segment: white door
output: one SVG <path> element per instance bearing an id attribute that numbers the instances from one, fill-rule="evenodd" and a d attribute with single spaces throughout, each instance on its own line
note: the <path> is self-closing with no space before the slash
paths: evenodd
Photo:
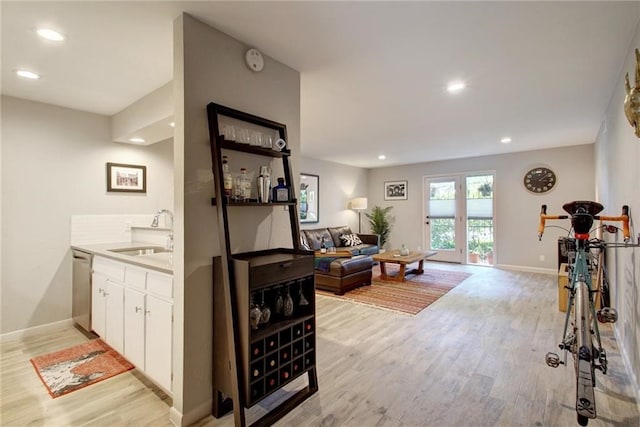
<path id="1" fill-rule="evenodd" d="M 137 367 L 143 370 L 145 369 L 145 343 L 145 295 L 140 292 L 127 288 L 126 287 L 125 292 L 124 321 L 124 354 L 127 359 Z"/>
<path id="2" fill-rule="evenodd" d="M 106 314 L 105 305 L 106 303 L 104 293 L 106 290 L 106 277 L 95 273 L 92 276 L 92 299 L 91 304 L 92 308 L 91 319 L 91 329 L 106 342 L 106 328 L 105 330 Z"/>
<path id="3" fill-rule="evenodd" d="M 463 263 L 464 229 L 462 217 L 464 197 L 460 197 L 461 191 L 460 177 L 455 176 L 447 177 L 426 177 L 424 185 L 425 191 L 425 231 L 426 249 L 438 253 L 429 260 Z"/>
<path id="4" fill-rule="evenodd" d="M 172 304 L 151 295 L 147 295 L 146 306 L 146 349 L 145 372 L 154 380 L 167 391 L 171 391 L 172 357 Z"/>
<path id="5" fill-rule="evenodd" d="M 124 354 L 124 287 L 107 279 L 106 282 L 106 331 L 106 342 L 117 351 L 121 354 Z"/>

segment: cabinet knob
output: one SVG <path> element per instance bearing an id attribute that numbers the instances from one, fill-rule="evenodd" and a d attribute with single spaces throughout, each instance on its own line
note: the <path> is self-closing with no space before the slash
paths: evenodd
<path id="1" fill-rule="evenodd" d="M 142 309 L 142 308 L 137 306 L 135 308 L 135 312 L 137 313 L 143 310 Z"/>

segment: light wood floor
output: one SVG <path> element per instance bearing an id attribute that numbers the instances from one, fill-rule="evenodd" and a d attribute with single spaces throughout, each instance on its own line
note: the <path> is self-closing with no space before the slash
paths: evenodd
<path id="1" fill-rule="evenodd" d="M 319 392 L 289 414 L 276 425 L 283 426 L 576 426 L 573 397 L 575 392 L 571 367 L 552 369 L 544 364 L 544 354 L 557 348 L 564 315 L 557 311 L 556 276 L 477 267 L 429 263 L 429 268 L 458 269 L 474 273 L 471 277 L 417 316 L 399 314 L 325 297 L 317 298 L 318 364 Z M 32 357 L 79 343 L 87 339 L 74 328 L 63 332 L 2 344 L 0 421 L 1 426 L 41 425 L 50 426 L 103 425 L 168 425 L 170 401 L 134 370 L 57 399 L 50 399 L 28 360 Z M 605 326 L 602 330 L 609 358 L 609 375 L 598 375 L 596 399 L 599 418 L 589 426 L 640 426 L 640 413 L 611 329 Z M 197 423 L 198 427 L 233 426 L 232 415 L 218 420 L 209 417 Z"/>

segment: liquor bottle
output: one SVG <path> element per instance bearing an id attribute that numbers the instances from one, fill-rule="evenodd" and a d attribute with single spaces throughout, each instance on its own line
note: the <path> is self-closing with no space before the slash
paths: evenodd
<path id="1" fill-rule="evenodd" d="M 285 184 L 284 178 L 280 177 L 277 179 L 278 185 L 273 188 L 272 201 L 275 202 L 287 202 L 290 200 L 289 193 L 289 188 Z"/>
<path id="2" fill-rule="evenodd" d="M 327 247 L 325 241 L 325 237 L 323 236 L 321 241 L 320 252 L 324 254 L 325 253 L 327 252 Z"/>
<path id="3" fill-rule="evenodd" d="M 228 159 L 227 156 L 223 156 L 222 168 L 223 172 L 223 183 L 224 195 L 228 202 L 232 196 L 233 190 L 233 179 L 232 175 L 229 171 Z"/>

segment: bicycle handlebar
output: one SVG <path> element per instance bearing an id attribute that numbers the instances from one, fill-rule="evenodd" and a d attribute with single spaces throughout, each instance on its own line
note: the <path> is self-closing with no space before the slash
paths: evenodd
<path id="1" fill-rule="evenodd" d="M 622 214 L 619 216 L 615 216 L 593 215 L 593 219 L 604 221 L 621 221 L 623 224 L 623 230 L 624 242 L 626 243 L 630 241 L 629 212 L 629 207 L 625 204 L 622 208 Z M 546 220 L 554 220 L 569 219 L 570 215 L 547 215 L 547 205 L 541 205 L 539 228 L 538 226 L 538 235 L 539 241 L 541 240 L 546 226 Z"/>

